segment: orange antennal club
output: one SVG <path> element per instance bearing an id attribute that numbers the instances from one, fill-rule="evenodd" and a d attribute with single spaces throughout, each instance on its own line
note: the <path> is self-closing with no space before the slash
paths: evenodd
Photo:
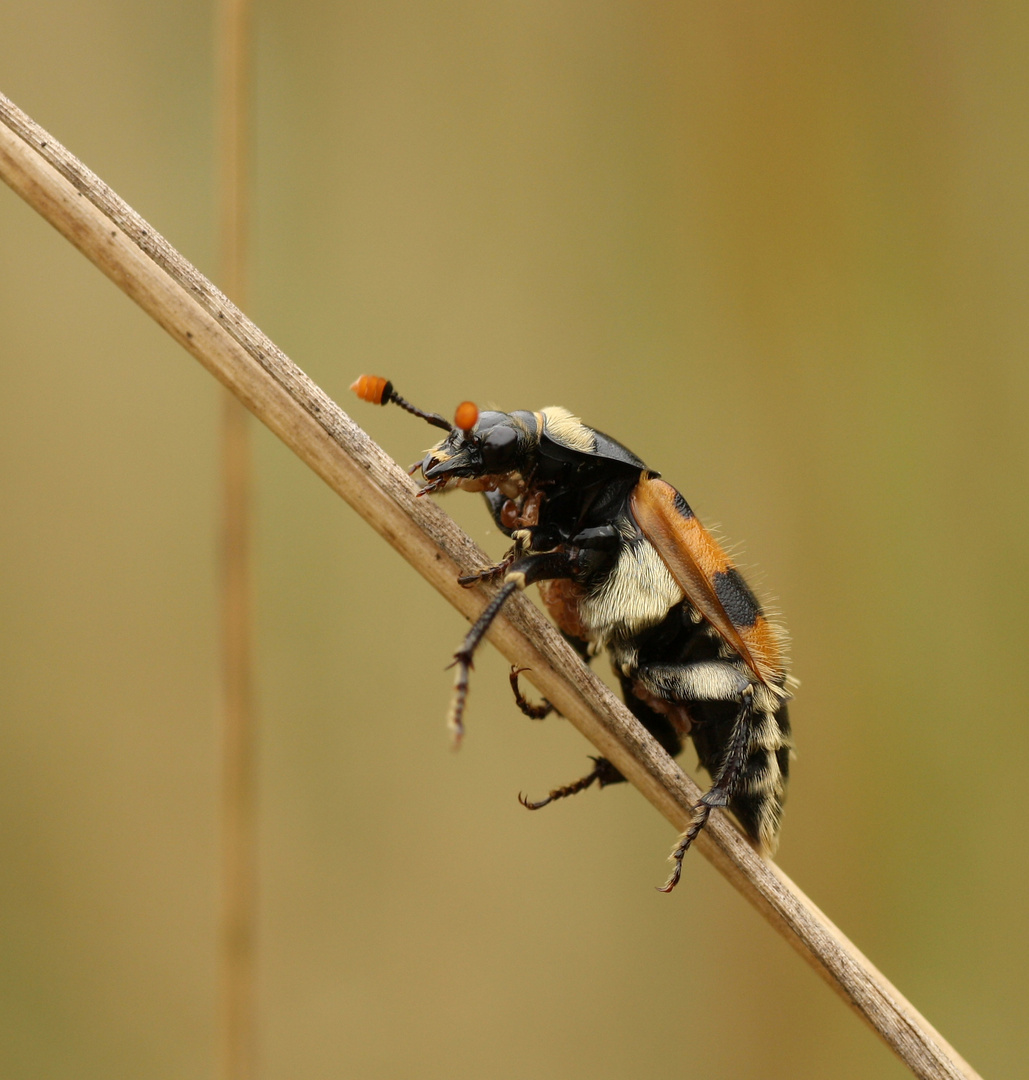
<path id="1" fill-rule="evenodd" d="M 455 413 L 454 426 L 467 433 L 473 428 L 477 422 L 479 414 L 478 408 L 473 402 L 467 401 L 463 401 L 457 408 Z"/>
<path id="2" fill-rule="evenodd" d="M 361 399 L 372 404 L 386 404 L 392 392 L 392 386 L 388 379 L 372 375 L 360 375 L 349 388 Z"/>

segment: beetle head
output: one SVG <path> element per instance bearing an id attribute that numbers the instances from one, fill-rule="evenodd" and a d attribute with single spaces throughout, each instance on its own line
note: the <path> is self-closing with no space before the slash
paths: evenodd
<path id="1" fill-rule="evenodd" d="M 474 425 L 464 429 L 457 427 L 439 444 L 428 452 L 421 466 L 424 479 L 441 487 L 450 479 L 470 481 L 524 471 L 531 455 L 532 440 L 525 426 L 510 414 L 489 411 L 479 414 Z M 457 485 L 467 490 L 477 488 L 466 482 Z"/>
<path id="2" fill-rule="evenodd" d="M 419 466 L 427 484 L 422 493 L 440 491 L 449 486 L 475 491 L 521 489 L 521 477 L 532 471 L 539 446 L 537 418 L 531 413 L 480 412 L 474 404 L 467 401 L 458 406 L 453 424 L 438 414 L 425 412 L 413 406 L 394 391 L 391 383 L 379 377 L 361 376 L 351 387 L 362 399 L 377 404 L 396 403 L 407 411 L 448 432 L 447 436 L 428 452 Z"/>

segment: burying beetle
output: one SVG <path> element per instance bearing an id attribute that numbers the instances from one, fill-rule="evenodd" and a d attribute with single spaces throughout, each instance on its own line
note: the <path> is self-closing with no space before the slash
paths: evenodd
<path id="1" fill-rule="evenodd" d="M 460 740 L 473 653 L 494 618 L 512 593 L 536 581 L 549 614 L 586 662 L 606 647 L 628 707 L 669 754 L 677 756 L 688 734 L 714 784 L 694 807 L 694 818 L 672 853 L 673 871 L 661 891 L 671 891 L 680 879 L 682 858 L 707 821 L 712 807 L 727 806 L 762 853 L 775 852 L 791 754 L 784 630 L 769 619 L 722 547 L 696 518 L 683 496 L 625 447 L 557 406 L 534 412 L 480 412 L 470 401 L 459 405 L 453 425 L 439 414 L 422 412 L 400 397 L 383 377 L 361 376 L 350 389 L 374 405 L 392 402 L 449 433 L 418 465 L 426 482 L 421 494 L 457 489 L 482 493 L 497 527 L 514 542 L 502 562 L 459 580 L 463 586 L 502 577 L 504 584 L 469 631 L 454 661 L 457 671 L 449 724 Z M 587 776 L 525 806 L 533 810 L 596 784 L 602 787 L 625 780 L 611 763 L 599 756 Z M 543 718 L 551 706 L 533 706 L 521 695 L 515 669 L 510 676 L 518 706 L 528 717 Z"/>

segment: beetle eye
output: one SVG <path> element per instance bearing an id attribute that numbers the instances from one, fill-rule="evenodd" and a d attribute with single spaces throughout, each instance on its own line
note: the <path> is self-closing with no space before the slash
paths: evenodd
<path id="1" fill-rule="evenodd" d="M 511 426 L 499 425 L 487 431 L 482 442 L 483 465 L 490 471 L 502 468 L 512 463 L 516 454 L 518 442 L 517 432 Z"/>

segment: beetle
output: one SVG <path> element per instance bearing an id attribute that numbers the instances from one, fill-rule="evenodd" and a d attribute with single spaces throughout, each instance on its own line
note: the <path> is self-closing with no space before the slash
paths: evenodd
<path id="1" fill-rule="evenodd" d="M 420 494 L 458 489 L 482 493 L 496 525 L 514 544 L 501 562 L 458 580 L 466 586 L 501 578 L 502 586 L 470 630 L 454 659 L 457 674 L 449 723 L 460 739 L 474 650 L 509 596 L 535 582 L 552 619 L 586 662 L 605 648 L 620 682 L 626 705 L 669 754 L 676 757 L 688 735 L 713 783 L 694 808 L 694 817 L 672 853 L 673 871 L 661 891 L 671 891 L 680 879 L 683 858 L 716 806 L 729 808 L 755 846 L 770 855 L 776 848 L 792 750 L 788 707 L 793 681 L 787 674 L 785 630 L 767 615 L 720 544 L 703 527 L 682 495 L 622 444 L 585 424 L 563 407 L 514 412 L 480 411 L 469 401 L 459 405 L 454 423 L 410 405 L 384 377 L 362 375 L 351 387 L 365 402 L 397 405 L 448 433 L 409 472 L 420 471 L 425 482 Z M 601 788 L 625 779 L 613 764 L 599 756 L 589 774 L 535 802 L 519 798 L 533 810 L 597 784 Z M 551 707 L 531 705 L 520 692 L 516 668 L 510 675 L 517 705 L 529 716 L 542 719 Z"/>

